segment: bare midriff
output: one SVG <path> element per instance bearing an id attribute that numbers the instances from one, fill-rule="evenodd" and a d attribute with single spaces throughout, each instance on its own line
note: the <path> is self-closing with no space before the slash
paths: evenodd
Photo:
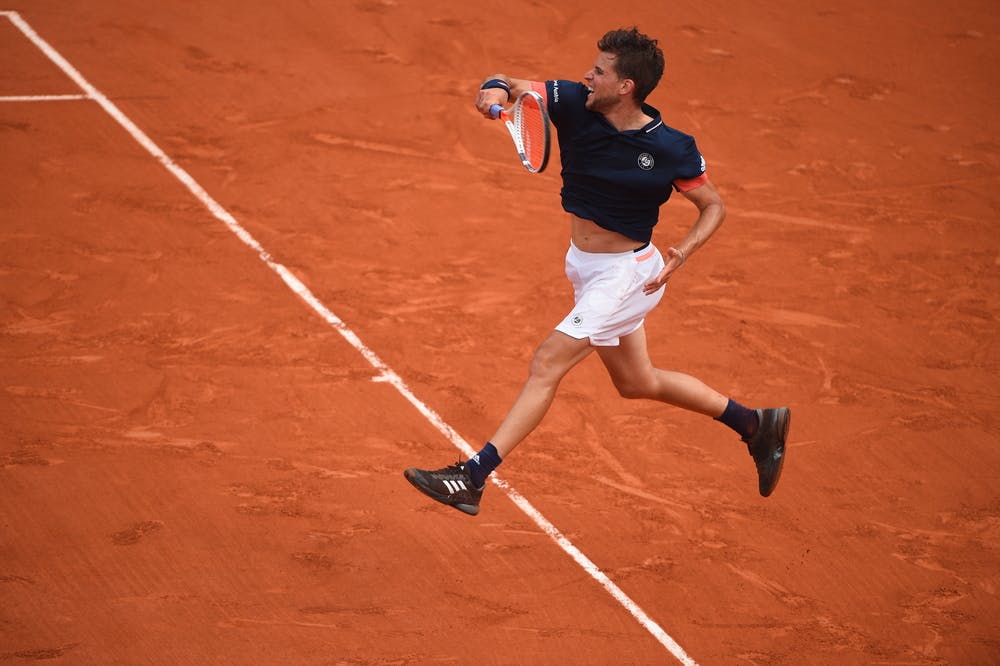
<path id="1" fill-rule="evenodd" d="M 630 251 L 640 247 L 645 243 L 634 240 L 616 232 L 605 229 L 591 221 L 569 213 L 571 224 L 571 238 L 574 245 L 579 249 L 585 252 L 596 253 L 616 253 Z"/>

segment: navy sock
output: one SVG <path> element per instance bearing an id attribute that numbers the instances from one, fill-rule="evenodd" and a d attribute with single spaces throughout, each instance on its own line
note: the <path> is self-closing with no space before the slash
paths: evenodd
<path id="1" fill-rule="evenodd" d="M 477 489 L 483 486 L 487 478 L 502 461 L 497 450 L 492 443 L 487 443 L 480 452 L 467 461 L 465 466 L 470 475 L 472 482 Z"/>
<path id="2" fill-rule="evenodd" d="M 759 418 L 756 411 L 745 407 L 734 401 L 730 398 L 723 414 L 715 419 L 726 425 L 738 433 L 744 438 L 749 438 L 755 433 L 759 425 Z"/>

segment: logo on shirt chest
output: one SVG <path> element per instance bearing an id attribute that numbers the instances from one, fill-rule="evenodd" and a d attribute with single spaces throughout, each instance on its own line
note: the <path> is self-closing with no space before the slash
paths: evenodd
<path id="1" fill-rule="evenodd" d="M 648 171 L 653 169 L 654 165 L 654 158 L 650 153 L 644 152 L 638 156 L 638 166 L 643 170 Z"/>

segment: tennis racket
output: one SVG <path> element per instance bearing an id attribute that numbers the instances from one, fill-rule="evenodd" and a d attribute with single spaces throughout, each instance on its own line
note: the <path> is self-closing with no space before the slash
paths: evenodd
<path id="1" fill-rule="evenodd" d="M 548 161 L 550 145 L 550 132 L 549 119 L 543 97 L 535 91 L 524 91 L 510 109 L 504 109 L 500 104 L 494 104 L 489 111 L 493 118 L 502 118 L 513 140 L 516 149 L 524 167 L 532 173 L 541 173 L 545 168 Z"/>

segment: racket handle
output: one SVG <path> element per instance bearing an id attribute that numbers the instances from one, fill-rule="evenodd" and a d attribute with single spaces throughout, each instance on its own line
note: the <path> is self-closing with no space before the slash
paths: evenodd
<path id="1" fill-rule="evenodd" d="M 499 104 L 495 104 L 490 107 L 490 113 L 491 117 L 495 119 L 499 117 L 503 109 L 503 107 Z"/>

